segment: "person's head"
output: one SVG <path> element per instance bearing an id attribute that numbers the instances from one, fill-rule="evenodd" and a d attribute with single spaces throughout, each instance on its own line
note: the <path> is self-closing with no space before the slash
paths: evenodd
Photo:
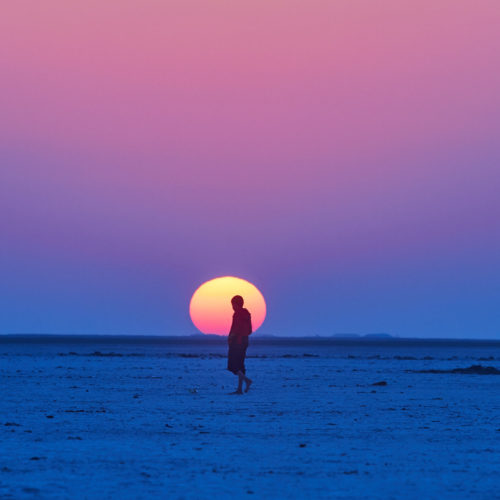
<path id="1" fill-rule="evenodd" d="M 240 295 L 235 295 L 231 300 L 231 302 L 232 306 L 235 311 L 243 308 L 244 300 Z"/>

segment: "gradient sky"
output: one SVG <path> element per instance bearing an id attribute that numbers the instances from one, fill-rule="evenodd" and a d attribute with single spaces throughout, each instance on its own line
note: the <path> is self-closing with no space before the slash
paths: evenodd
<path id="1" fill-rule="evenodd" d="M 216 276 L 235 275 L 253 282 L 266 297 L 269 312 L 261 333 L 284 335 L 385 332 L 401 336 L 500 338 L 500 63 L 499 0 L 73 0 L 7 0 L 0 9 L 0 332 L 194 334 L 188 311 L 190 296 L 201 283 Z"/>

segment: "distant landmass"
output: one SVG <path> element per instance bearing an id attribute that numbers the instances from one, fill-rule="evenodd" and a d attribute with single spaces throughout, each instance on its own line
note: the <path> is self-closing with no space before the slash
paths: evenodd
<path id="1" fill-rule="evenodd" d="M 387 333 L 371 333 L 367 334 L 345 333 L 336 333 L 330 336 L 322 335 L 307 336 L 296 337 L 299 338 L 304 338 L 319 339 L 317 338 L 325 339 L 329 339 L 333 338 L 338 339 L 349 339 L 353 340 L 374 339 L 395 339 L 400 337 L 393 336 Z M 279 336 L 262 334 L 258 337 L 280 338 Z M 292 337 L 286 337 L 289 338 L 294 338 Z"/>
<path id="2" fill-rule="evenodd" d="M 385 333 L 374 333 L 370 334 L 367 334 L 362 337 L 365 338 L 374 338 L 378 339 L 389 338 L 397 338 L 392 335 Z"/>

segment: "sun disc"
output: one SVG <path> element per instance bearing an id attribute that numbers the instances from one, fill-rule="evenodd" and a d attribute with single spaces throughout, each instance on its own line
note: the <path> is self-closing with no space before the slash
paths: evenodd
<path id="1" fill-rule="evenodd" d="M 191 318 L 194 324 L 202 333 L 209 334 L 228 335 L 231 326 L 233 311 L 231 304 L 231 298 L 235 295 L 241 295 L 244 300 L 244 307 L 248 309 L 252 316 L 252 325 L 255 332 L 262 324 L 266 315 L 266 305 L 263 295 L 252 283 L 240 278 L 229 276 L 225 276 L 210 280 L 202 284 L 194 293 L 191 299 L 189 309 Z"/>

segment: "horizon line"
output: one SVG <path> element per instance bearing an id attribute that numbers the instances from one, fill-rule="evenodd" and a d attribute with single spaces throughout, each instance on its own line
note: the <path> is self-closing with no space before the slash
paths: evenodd
<path id="1" fill-rule="evenodd" d="M 500 342 L 500 338 L 456 337 L 416 337 L 396 336 L 385 333 L 353 334 L 345 334 L 339 333 L 330 335 L 308 335 L 286 336 L 267 334 L 251 335 L 252 339 L 260 338 L 265 339 L 288 340 L 318 340 L 357 341 L 419 341 L 487 341 Z M 0 333 L 0 338 L 45 337 L 76 337 L 125 338 L 123 337 L 136 338 L 175 339 L 200 339 L 205 338 L 210 339 L 227 338 L 227 335 L 197 333 L 191 334 L 164 335 L 164 334 L 119 334 L 71 333 L 18 333 Z"/>

